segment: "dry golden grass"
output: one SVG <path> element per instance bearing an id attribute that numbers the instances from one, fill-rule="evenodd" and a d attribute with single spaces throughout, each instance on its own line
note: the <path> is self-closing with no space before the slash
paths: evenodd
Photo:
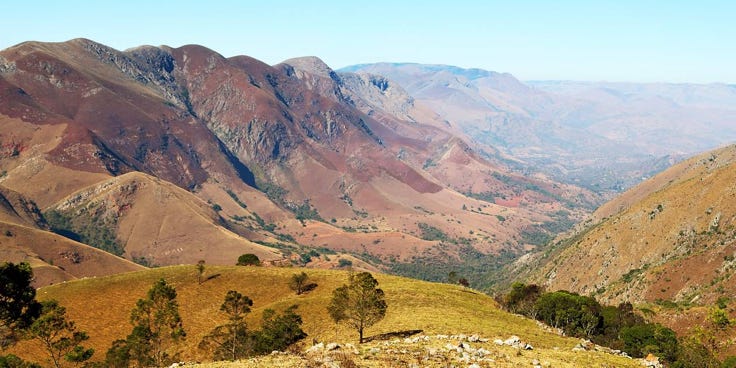
<path id="1" fill-rule="evenodd" d="M 280 310 L 297 303 L 304 321 L 303 328 L 309 335 L 304 344 L 309 345 L 315 340 L 326 342 L 357 342 L 357 332 L 333 324 L 325 310 L 333 289 L 346 282 L 347 272 L 341 271 L 263 267 L 206 267 L 205 276 L 220 275 L 198 285 L 194 265 L 183 265 L 149 270 L 99 278 L 84 279 L 43 288 L 37 293 L 40 299 L 56 299 L 67 308 L 70 318 L 90 335 L 89 345 L 96 349 L 95 359 L 101 359 L 113 340 L 123 338 L 130 332 L 129 315 L 137 299 L 142 298 L 156 279 L 163 278 L 176 287 L 181 315 L 188 335 L 185 342 L 181 344 L 181 359 L 188 361 L 207 361 L 212 357 L 207 353 L 197 349 L 197 344 L 206 333 L 226 319 L 218 310 L 226 292 L 232 289 L 237 290 L 255 301 L 248 321 L 252 328 L 256 328 L 265 308 Z M 380 334 L 410 330 L 423 330 L 424 334 L 431 336 L 438 334 L 477 334 L 492 340 L 498 338 L 505 339 L 513 334 L 534 345 L 534 351 L 524 351 L 518 357 L 515 349 L 487 344 L 488 348 L 510 365 L 523 361 L 525 365 L 536 359 L 550 362 L 552 366 L 599 366 L 610 363 L 616 366 L 634 365 L 630 360 L 598 353 L 575 353 L 570 350 L 578 340 L 558 336 L 544 331 L 533 321 L 501 311 L 489 296 L 454 285 L 431 283 L 393 276 L 375 274 L 385 292 L 389 308 L 386 318 L 365 332 L 368 337 Z M 233 365 L 221 363 L 209 367 L 264 366 L 306 366 L 308 362 L 297 356 L 275 356 Z M 292 274 L 306 271 L 311 281 L 319 284 L 316 289 L 306 294 L 298 296 L 288 288 L 287 283 Z M 42 356 L 39 347 L 33 343 L 24 343 L 14 349 L 15 353 L 28 358 Z M 353 358 L 361 366 L 386 366 L 386 361 L 379 357 L 367 358 L 362 354 Z M 361 351 L 383 343 L 378 341 L 361 346 Z M 406 359 L 415 359 L 410 350 Z"/>

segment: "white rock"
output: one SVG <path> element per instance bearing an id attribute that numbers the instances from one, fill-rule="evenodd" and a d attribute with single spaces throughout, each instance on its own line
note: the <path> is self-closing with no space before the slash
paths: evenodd
<path id="1" fill-rule="evenodd" d="M 481 338 L 477 335 L 471 335 L 468 339 L 469 342 L 478 342 L 480 339 Z"/>
<path id="2" fill-rule="evenodd" d="M 323 349 L 324 351 L 324 344 L 320 342 L 321 343 L 316 344 L 312 346 L 306 350 L 306 353 L 317 353 L 322 351 Z"/>
<path id="3" fill-rule="evenodd" d="M 504 344 L 510 346 L 517 345 L 520 343 L 521 339 L 517 336 L 513 335 L 508 339 L 503 342 Z"/>
<path id="4" fill-rule="evenodd" d="M 336 350 L 340 348 L 340 345 L 336 343 L 330 343 L 326 345 L 325 349 L 329 351 Z"/>
<path id="5" fill-rule="evenodd" d="M 500 339 L 496 339 L 492 342 L 495 344 L 500 346 L 504 345 L 504 341 Z"/>

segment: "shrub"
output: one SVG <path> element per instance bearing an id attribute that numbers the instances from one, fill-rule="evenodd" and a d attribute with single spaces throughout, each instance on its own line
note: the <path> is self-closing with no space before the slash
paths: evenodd
<path id="1" fill-rule="evenodd" d="M 260 266 L 261 264 L 260 260 L 255 254 L 249 253 L 248 254 L 244 254 L 239 257 L 237 261 L 237 265 L 242 266 Z"/>
<path id="2" fill-rule="evenodd" d="M 342 268 L 345 267 L 352 267 L 353 263 L 351 260 L 343 258 L 340 258 L 338 261 L 338 267 Z"/>

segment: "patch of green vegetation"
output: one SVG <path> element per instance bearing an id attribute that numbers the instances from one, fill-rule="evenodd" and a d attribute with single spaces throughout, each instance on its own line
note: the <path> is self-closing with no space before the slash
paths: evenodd
<path id="1" fill-rule="evenodd" d="M 325 222 L 323 218 L 319 215 L 318 211 L 314 208 L 308 200 L 300 205 L 296 206 L 291 206 L 294 208 L 290 208 L 294 213 L 298 221 L 311 220 Z"/>
<path id="2" fill-rule="evenodd" d="M 417 225 L 421 232 L 420 238 L 424 240 L 431 241 L 448 241 L 448 236 L 442 230 L 438 228 L 425 223 L 418 223 Z"/>
<path id="3" fill-rule="evenodd" d="M 351 260 L 340 258 L 338 261 L 338 267 L 342 268 L 347 267 L 352 267 L 353 263 Z"/>
<path id="4" fill-rule="evenodd" d="M 285 242 L 296 243 L 296 241 L 294 237 L 292 235 L 288 234 L 278 233 L 274 233 L 274 234 L 279 241 Z"/>
<path id="5" fill-rule="evenodd" d="M 74 216 L 67 212 L 54 210 L 50 210 L 43 214 L 52 231 L 60 235 L 79 242 L 87 244 L 94 247 L 108 252 L 121 257 L 124 252 L 123 246 L 116 240 L 117 220 L 112 217 L 97 216 L 85 210 L 81 211 L 80 215 Z"/>
<path id="6" fill-rule="evenodd" d="M 629 283 L 632 281 L 639 275 L 645 271 L 649 268 L 649 264 L 645 264 L 640 268 L 635 268 L 630 270 L 620 278 L 625 283 Z"/>
<path id="7" fill-rule="evenodd" d="M 475 193 L 473 192 L 465 192 L 464 195 L 472 198 L 491 203 L 495 203 L 495 199 L 498 195 L 496 193 L 488 192 Z"/>
<path id="8" fill-rule="evenodd" d="M 452 272 L 467 279 L 473 288 L 485 288 L 495 283 L 495 276 L 508 264 L 518 257 L 517 253 L 505 249 L 496 254 L 484 254 L 469 245 L 462 245 L 458 250 L 458 257 L 453 256 L 440 249 L 434 250 L 434 254 L 419 255 L 411 258 L 410 262 L 403 262 L 395 260 L 371 260 L 376 264 L 383 264 L 393 273 L 403 276 L 424 280 L 438 282 L 447 282 L 448 273 Z"/>
<path id="9" fill-rule="evenodd" d="M 247 209 L 247 205 L 239 199 L 239 198 L 232 190 L 228 189 L 226 191 L 229 196 L 242 208 L 245 209 Z"/>

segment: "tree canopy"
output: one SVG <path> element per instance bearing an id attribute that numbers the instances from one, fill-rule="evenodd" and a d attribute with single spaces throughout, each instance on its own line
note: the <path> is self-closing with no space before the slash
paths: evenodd
<path id="1" fill-rule="evenodd" d="M 383 290 L 377 288 L 378 282 L 369 272 L 362 272 L 355 274 L 350 274 L 348 283 L 334 290 L 331 302 L 328 307 L 328 311 L 331 318 L 337 323 L 345 323 L 349 326 L 357 330 L 359 334 L 359 342 L 363 343 L 363 337 L 364 329 L 373 325 L 385 317 L 387 306 Z"/>

